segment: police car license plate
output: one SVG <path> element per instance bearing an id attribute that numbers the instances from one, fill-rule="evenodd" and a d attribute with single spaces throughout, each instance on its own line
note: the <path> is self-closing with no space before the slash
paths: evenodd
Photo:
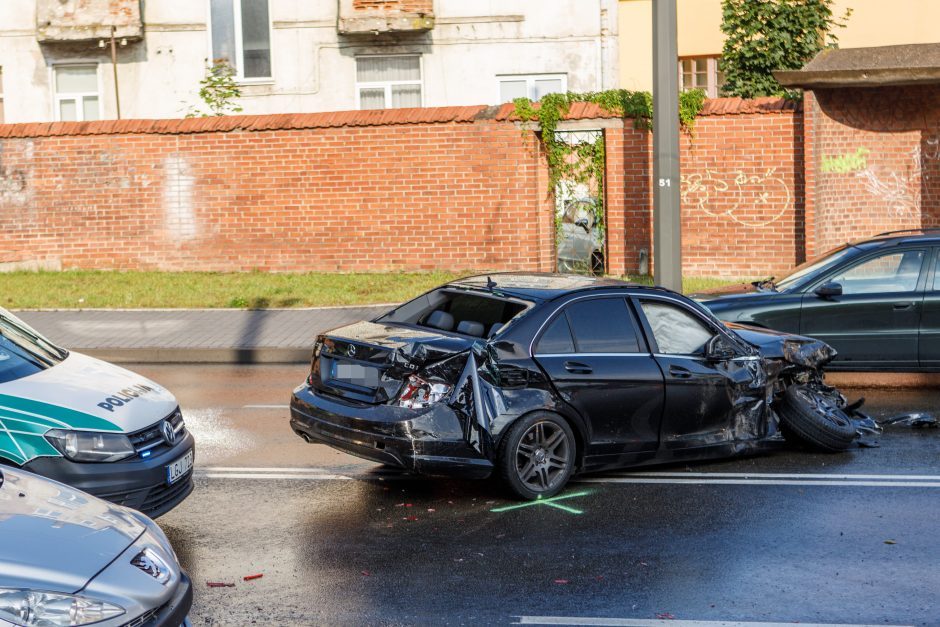
<path id="1" fill-rule="evenodd" d="M 188 473 L 193 467 L 194 458 L 193 451 L 191 450 L 185 454 L 185 455 L 166 466 L 167 482 L 168 485 L 173 483 Z"/>

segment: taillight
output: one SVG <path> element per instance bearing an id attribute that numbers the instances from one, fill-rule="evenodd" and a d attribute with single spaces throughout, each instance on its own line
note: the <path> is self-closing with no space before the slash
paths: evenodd
<path id="1" fill-rule="evenodd" d="M 453 386 L 442 382 L 429 382 L 415 375 L 411 375 L 408 379 L 399 397 L 398 406 L 415 409 L 425 408 L 444 399 L 450 392 Z"/>

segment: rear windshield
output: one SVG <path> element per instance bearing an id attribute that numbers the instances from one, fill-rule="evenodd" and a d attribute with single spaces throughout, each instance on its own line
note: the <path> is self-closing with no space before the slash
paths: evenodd
<path id="1" fill-rule="evenodd" d="M 67 352 L 51 343 L 7 311 L 0 307 L 0 382 L 5 382 L 28 376 L 44 369 L 51 367 L 60 362 L 67 356 Z"/>
<path id="2" fill-rule="evenodd" d="M 477 337 L 492 337 L 518 315 L 531 306 L 529 302 L 500 296 L 450 288 L 440 288 L 419 297 L 393 310 L 377 320 L 381 322 L 423 327 Z"/>

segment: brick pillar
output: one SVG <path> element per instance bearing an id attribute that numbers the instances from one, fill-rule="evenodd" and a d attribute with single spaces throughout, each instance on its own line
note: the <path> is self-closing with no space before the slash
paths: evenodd
<path id="1" fill-rule="evenodd" d="M 605 154 L 605 183 L 603 192 L 606 211 L 606 264 L 608 273 L 616 275 L 626 274 L 627 261 L 625 254 L 625 230 L 624 137 L 624 130 L 620 128 L 608 128 L 604 130 Z"/>
<path id="2" fill-rule="evenodd" d="M 537 270 L 543 272 L 554 272 L 556 268 L 556 237 L 554 217 L 555 213 L 555 207 L 554 190 L 549 189 L 549 173 L 546 154 L 539 138 L 535 132 L 530 132 L 527 140 L 535 161 L 535 200 L 537 207 L 539 249 L 537 253 Z"/>
<path id="3" fill-rule="evenodd" d="M 805 91 L 803 106 L 803 133 L 802 137 L 803 145 L 804 177 L 804 243 L 805 259 L 809 260 L 816 256 L 816 226 L 815 222 L 816 206 L 816 167 L 815 130 L 816 102 L 812 91 Z"/>

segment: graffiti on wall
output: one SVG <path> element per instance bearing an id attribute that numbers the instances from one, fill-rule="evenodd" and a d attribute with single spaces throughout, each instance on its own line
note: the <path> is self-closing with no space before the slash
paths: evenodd
<path id="1" fill-rule="evenodd" d="M 930 138 L 915 146 L 908 155 L 908 166 L 902 170 L 893 170 L 883 166 L 866 164 L 865 168 L 855 173 L 863 182 L 866 190 L 885 204 L 895 217 L 903 218 L 917 216 L 921 212 L 922 182 L 924 168 L 927 163 L 940 161 L 940 138 Z"/>
<path id="2" fill-rule="evenodd" d="M 821 171 L 825 173 L 848 173 L 861 171 L 867 168 L 867 155 L 870 154 L 870 150 L 866 148 L 858 148 L 854 153 L 850 153 L 839 155 L 823 155 L 821 162 Z"/>
<path id="3" fill-rule="evenodd" d="M 681 175 L 681 196 L 684 205 L 693 207 L 712 217 L 729 219 L 744 226 L 753 227 L 769 226 L 784 217 L 792 207 L 793 196 L 790 187 L 776 172 L 776 168 L 771 168 L 759 175 L 748 174 L 740 170 L 723 174 L 710 170 L 705 170 L 704 174 L 695 173 Z"/>

